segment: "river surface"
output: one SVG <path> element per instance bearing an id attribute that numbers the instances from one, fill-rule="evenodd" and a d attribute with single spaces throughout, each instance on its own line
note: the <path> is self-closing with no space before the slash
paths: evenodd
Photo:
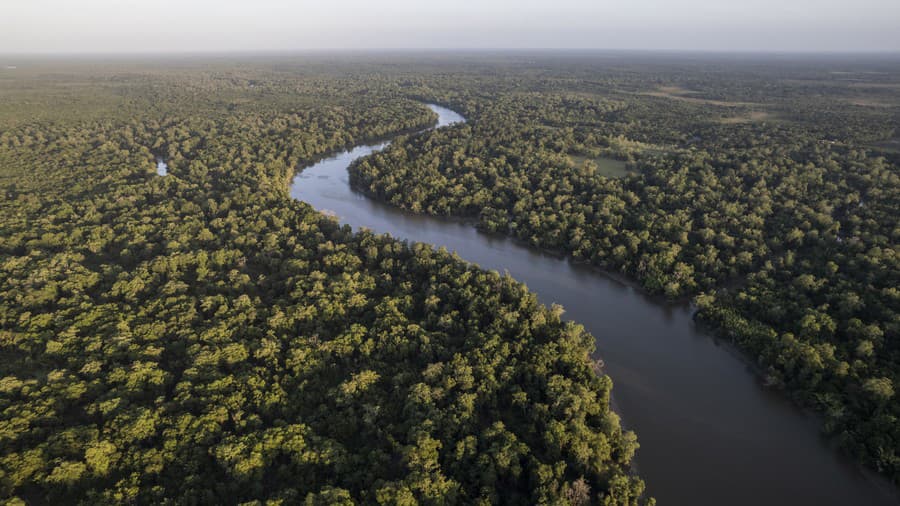
<path id="1" fill-rule="evenodd" d="M 544 304 L 558 303 L 564 306 L 566 317 L 583 324 L 596 338 L 597 348 L 614 383 L 614 404 L 625 426 L 638 434 L 637 469 L 661 505 L 898 505 L 895 489 L 880 479 L 865 475 L 820 438 L 817 421 L 804 414 L 777 393 L 763 388 L 755 375 L 730 347 L 695 327 L 690 306 L 662 303 L 589 267 L 537 251 L 508 238 L 480 233 L 471 224 L 408 213 L 375 201 L 350 189 L 347 168 L 353 160 L 384 148 L 388 143 L 355 147 L 303 170 L 295 176 L 290 191 L 292 197 L 306 202 L 356 228 L 364 227 L 399 238 L 442 246 L 487 269 L 507 272 L 530 287 Z M 465 121 L 459 114 L 442 107 L 428 105 L 439 115 L 438 128 Z"/>

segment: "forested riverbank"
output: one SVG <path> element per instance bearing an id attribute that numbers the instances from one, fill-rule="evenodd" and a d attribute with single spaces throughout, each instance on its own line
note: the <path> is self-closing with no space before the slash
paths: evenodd
<path id="1" fill-rule="evenodd" d="M 350 229 L 287 197 L 287 187 L 297 165 L 353 144 L 431 125 L 435 115 L 417 103 L 390 95 L 390 83 L 346 78 L 314 63 L 276 72 L 265 68 L 122 65 L 87 67 L 45 63 L 2 76 L 0 115 L 0 358 L 0 491 L 6 499 L 37 503 L 353 503 L 472 502 L 643 504 L 643 482 L 629 472 L 637 443 L 608 408 L 611 381 L 592 367 L 593 339 L 511 278 L 477 269 L 448 253 Z M 158 177 L 156 156 L 166 159 L 167 177 Z"/>
<path id="2" fill-rule="evenodd" d="M 469 124 L 409 138 L 351 167 L 351 182 L 364 193 L 412 212 L 476 219 L 481 229 L 507 234 L 537 247 L 560 252 L 638 281 L 647 292 L 673 298 L 696 297 L 699 318 L 738 345 L 764 372 L 767 382 L 824 416 L 824 429 L 859 460 L 896 481 L 900 478 L 900 404 L 898 400 L 900 285 L 897 220 L 900 215 L 900 177 L 896 154 L 877 148 L 877 141 L 896 137 L 900 123 L 900 63 L 880 60 L 865 62 L 757 62 L 717 67 L 717 74 L 705 73 L 716 64 L 693 61 L 639 65 L 615 64 L 573 67 L 563 76 L 552 74 L 552 65 L 498 75 L 484 67 L 450 83 L 424 78 L 408 87 L 412 96 L 454 105 L 471 119 Z M 634 174 L 608 178 L 591 159 L 623 159 Z M 879 96 L 881 107 L 859 105 L 861 95 Z"/>
<path id="3" fill-rule="evenodd" d="M 357 147 L 302 169 L 291 185 L 291 196 L 357 229 L 386 232 L 397 238 L 443 247 L 484 268 L 506 272 L 529 287 L 545 305 L 563 304 L 566 318 L 583 325 L 596 339 L 598 352 L 593 356 L 615 382 L 613 404 L 628 428 L 640 434 L 641 446 L 636 465 L 650 492 L 660 503 L 703 505 L 813 504 L 842 506 L 849 503 L 893 505 L 899 500 L 893 485 L 861 471 L 816 434 L 816 421 L 762 384 L 733 347 L 700 330 L 692 319 L 693 310 L 687 304 L 667 302 L 663 296 L 649 296 L 632 282 L 542 248 L 532 247 L 520 239 L 474 229 L 472 220 L 411 213 L 370 198 L 363 198 L 350 186 L 348 166 L 386 147 L 379 144 Z M 431 105 L 442 120 L 453 112 Z"/>
<path id="4" fill-rule="evenodd" d="M 474 267 L 452 253 L 344 226 L 288 195 L 296 169 L 360 143 L 429 128 L 436 118 L 421 102 L 445 104 L 469 118 L 469 123 L 398 138 L 389 148 L 350 167 L 353 185 L 384 202 L 414 212 L 476 220 L 482 228 L 636 279 L 650 294 L 696 298 L 700 318 L 734 341 L 777 388 L 824 416 L 826 429 L 856 460 L 897 481 L 900 353 L 898 349 L 900 180 L 897 154 L 881 149 L 898 136 L 898 63 L 887 59 L 729 62 L 614 55 L 516 54 L 344 56 L 262 57 L 256 60 L 106 62 L 16 61 L 14 71 L 0 71 L 0 476 L 0 495 L 30 503 L 459 503 L 652 504 L 631 467 L 638 442 L 609 408 L 612 379 L 595 368 L 594 341 L 617 339 L 621 350 L 656 365 L 660 353 L 678 353 L 627 332 L 592 336 L 510 277 Z M 676 459 L 743 463 L 756 455 L 685 445 L 680 425 L 653 430 L 671 441 Z M 677 412 L 685 426 L 721 435 L 747 419 L 725 418 L 720 428 L 698 417 L 667 392 L 654 389 L 645 408 Z M 573 281 L 566 305 L 590 304 L 594 295 Z M 688 372 L 671 375 L 672 388 L 707 388 Z M 685 363 L 698 359 L 691 335 L 679 336 Z M 622 368 L 620 384 L 646 389 L 644 378 Z M 710 476 L 698 476 L 681 486 L 702 490 Z M 737 380 L 743 395 L 758 395 L 755 385 Z M 624 169 L 597 166 L 605 160 L 625 161 Z M 536 281 L 556 275 L 549 264 Z"/>

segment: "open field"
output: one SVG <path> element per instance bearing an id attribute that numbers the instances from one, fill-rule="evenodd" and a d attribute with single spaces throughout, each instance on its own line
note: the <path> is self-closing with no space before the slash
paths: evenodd
<path id="1" fill-rule="evenodd" d="M 871 147 L 888 152 L 895 153 L 900 153 L 900 137 L 887 140 L 878 142 L 872 144 Z"/>
<path id="2" fill-rule="evenodd" d="M 846 102 L 852 105 L 867 107 L 889 108 L 892 107 L 900 107 L 900 101 L 895 102 L 886 97 L 885 98 L 877 97 L 879 98 L 869 97 L 857 97 L 846 99 Z"/>
<path id="3" fill-rule="evenodd" d="M 647 96 L 666 98 L 697 104 L 702 104 L 726 107 L 751 106 L 762 106 L 763 104 L 751 102 L 731 101 L 708 99 L 691 96 L 700 92 L 675 86 L 664 86 L 658 87 L 655 91 L 641 92 L 639 94 Z"/>
<path id="4" fill-rule="evenodd" d="M 593 157 L 578 155 L 569 155 L 569 158 L 573 165 L 582 167 L 591 162 L 596 168 L 596 173 L 603 176 L 611 178 L 621 178 L 626 176 L 635 172 L 627 168 L 627 162 L 606 157 Z"/>
<path id="5" fill-rule="evenodd" d="M 771 112 L 763 111 L 750 111 L 749 113 L 724 118 L 720 120 L 720 123 L 725 124 L 738 124 L 751 123 L 775 120 L 777 116 Z"/>

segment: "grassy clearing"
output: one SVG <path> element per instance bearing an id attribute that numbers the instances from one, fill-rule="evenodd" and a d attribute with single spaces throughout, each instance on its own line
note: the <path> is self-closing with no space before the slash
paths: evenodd
<path id="1" fill-rule="evenodd" d="M 762 111 L 752 111 L 740 115 L 723 118 L 718 121 L 723 124 L 740 124 L 762 122 L 775 120 L 776 116 L 770 112 Z"/>
<path id="2" fill-rule="evenodd" d="M 638 94 L 649 96 L 672 99 L 697 104 L 706 104 L 726 107 L 749 106 L 761 106 L 762 104 L 747 102 L 737 102 L 718 100 L 700 98 L 688 95 L 700 93 L 696 91 L 674 86 L 661 86 L 654 91 L 642 92 Z"/>
<path id="3" fill-rule="evenodd" d="M 580 155 L 568 155 L 573 166 L 582 167 L 586 166 L 590 161 L 596 168 L 596 172 L 600 175 L 611 178 L 621 178 L 636 172 L 629 170 L 625 161 L 618 160 L 606 157 L 592 157 Z"/>
<path id="4" fill-rule="evenodd" d="M 900 153 L 900 137 L 895 138 L 877 142 L 870 145 L 872 148 L 883 151 L 893 153 Z"/>
<path id="5" fill-rule="evenodd" d="M 877 107 L 886 108 L 900 106 L 900 102 L 893 102 L 886 98 L 859 97 L 847 99 L 847 102 L 853 105 L 867 107 Z"/>

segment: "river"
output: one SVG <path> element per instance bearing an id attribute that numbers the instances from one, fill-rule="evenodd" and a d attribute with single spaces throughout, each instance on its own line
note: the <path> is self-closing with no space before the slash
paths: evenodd
<path id="1" fill-rule="evenodd" d="M 863 473 L 819 436 L 818 421 L 797 409 L 781 395 L 763 387 L 754 373 L 731 347 L 696 328 L 689 305 L 661 302 L 592 268 L 531 249 L 511 239 L 480 233 L 471 224 L 408 213 L 375 201 L 350 189 L 347 168 L 353 160 L 384 148 L 387 142 L 356 147 L 304 169 L 294 177 L 289 194 L 357 228 L 364 227 L 399 238 L 442 246 L 487 269 L 506 271 L 533 290 L 544 304 L 563 304 L 567 317 L 582 324 L 594 335 L 607 372 L 614 381 L 614 402 L 625 426 L 638 434 L 637 469 L 648 485 L 648 492 L 663 505 L 898 505 L 895 489 L 883 480 Z M 437 105 L 428 106 L 439 115 L 438 128 L 465 121 L 459 114 Z"/>

